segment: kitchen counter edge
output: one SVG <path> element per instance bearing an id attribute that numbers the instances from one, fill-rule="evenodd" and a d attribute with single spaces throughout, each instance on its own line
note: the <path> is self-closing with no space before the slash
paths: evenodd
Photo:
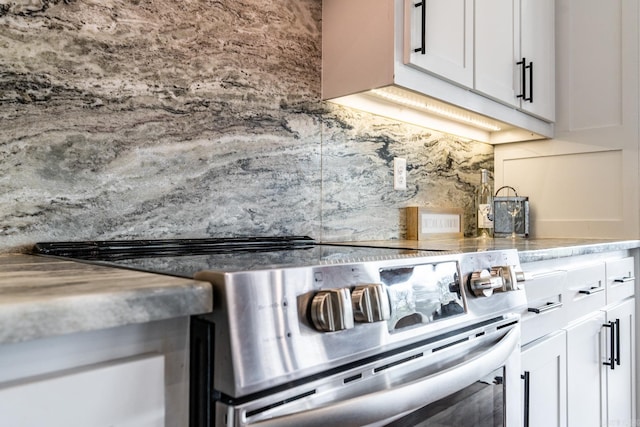
<path id="1" fill-rule="evenodd" d="M 55 336 L 187 316 L 209 312 L 212 308 L 213 299 L 211 287 L 208 282 L 96 265 L 50 257 L 5 253 L 0 256 L 0 344 L 14 343 Z"/>

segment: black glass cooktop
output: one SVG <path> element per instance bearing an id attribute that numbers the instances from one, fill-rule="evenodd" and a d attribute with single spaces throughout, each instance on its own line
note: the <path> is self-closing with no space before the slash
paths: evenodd
<path id="1" fill-rule="evenodd" d="M 131 240 L 60 242 L 51 242 L 37 243 L 32 250 L 36 254 L 68 258 L 92 263 L 192 278 L 196 272 L 207 270 L 222 271 L 246 271 L 279 268 L 363 262 L 377 260 L 424 256 L 435 253 L 408 249 L 353 246 L 319 243 L 307 236 L 289 236 L 287 237 L 269 237 L 193 239 Z"/>

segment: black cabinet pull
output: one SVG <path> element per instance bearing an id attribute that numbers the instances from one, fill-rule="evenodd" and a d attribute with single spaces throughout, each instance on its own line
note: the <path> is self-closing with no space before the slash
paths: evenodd
<path id="1" fill-rule="evenodd" d="M 525 101 L 533 103 L 533 63 L 532 61 L 527 65 L 525 56 L 522 60 L 517 62 L 516 65 L 521 65 L 521 94 L 517 95 L 517 98 L 521 98 Z M 529 72 L 529 96 L 527 96 L 527 69 Z"/>
<path id="2" fill-rule="evenodd" d="M 611 330 L 610 336 L 609 347 L 609 352 L 610 356 L 608 362 L 603 362 L 604 365 L 610 366 L 610 370 L 614 370 L 616 364 L 620 367 L 620 319 L 616 319 L 615 321 L 611 321 L 603 325 Z"/>
<path id="3" fill-rule="evenodd" d="M 604 287 L 598 286 L 594 286 L 587 289 L 583 289 L 578 291 L 578 293 L 587 295 L 591 295 L 596 294 L 602 292 L 604 292 Z"/>
<path id="4" fill-rule="evenodd" d="M 621 343 L 620 336 L 620 319 L 616 319 L 615 323 L 616 327 L 616 359 L 616 363 L 619 367 L 621 364 L 621 354 L 620 341 Z"/>
<path id="5" fill-rule="evenodd" d="M 525 67 L 526 62 L 526 58 L 523 57 L 521 61 L 517 62 L 516 65 L 520 65 L 522 66 L 521 71 L 521 94 L 517 94 L 517 98 L 522 98 L 524 99 L 526 95 L 526 65 Z"/>
<path id="6" fill-rule="evenodd" d="M 533 62 L 531 61 L 527 67 L 528 67 L 529 71 L 529 96 L 528 98 L 524 98 L 524 100 L 533 103 Z"/>
<path id="7" fill-rule="evenodd" d="M 561 302 L 548 302 L 543 305 L 539 307 L 529 307 L 527 310 L 534 313 L 539 314 L 561 308 L 564 304 Z"/>
<path id="8" fill-rule="evenodd" d="M 520 376 L 524 381 L 524 427 L 529 427 L 530 409 L 530 371 L 524 371 L 524 374 Z"/>
<path id="9" fill-rule="evenodd" d="M 423 56 L 426 52 L 426 0 L 415 4 L 414 7 L 422 7 L 421 24 L 421 48 L 415 48 L 413 52 L 420 52 Z"/>

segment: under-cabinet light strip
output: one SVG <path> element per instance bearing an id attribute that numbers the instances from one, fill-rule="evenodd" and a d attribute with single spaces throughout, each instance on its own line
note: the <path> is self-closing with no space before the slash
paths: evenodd
<path id="1" fill-rule="evenodd" d="M 413 108 L 429 112 L 444 117 L 491 131 L 500 131 L 501 128 L 489 122 L 472 116 L 468 114 L 463 114 L 439 105 L 431 104 L 427 101 L 422 99 L 412 99 L 400 93 L 393 93 L 387 90 L 379 89 L 374 89 L 370 91 L 375 95 L 393 102 Z"/>

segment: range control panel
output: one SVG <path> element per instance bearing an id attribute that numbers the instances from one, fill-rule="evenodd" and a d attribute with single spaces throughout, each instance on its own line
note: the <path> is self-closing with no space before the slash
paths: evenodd
<path id="1" fill-rule="evenodd" d="M 418 325 L 431 323 L 465 314 L 469 306 L 469 300 L 490 298 L 501 293 L 520 290 L 519 281 L 523 281 L 524 277 L 514 265 L 489 266 L 463 273 L 459 261 L 439 262 L 378 269 L 378 281 L 336 288 L 322 289 L 314 294 L 309 305 L 308 316 L 311 324 L 317 331 L 330 332 L 353 328 L 359 323 L 387 322 L 390 333 Z"/>

